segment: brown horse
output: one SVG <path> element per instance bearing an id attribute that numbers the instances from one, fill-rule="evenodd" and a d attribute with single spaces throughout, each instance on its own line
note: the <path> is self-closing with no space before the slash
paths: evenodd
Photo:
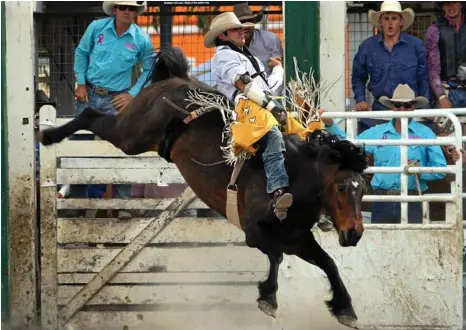
<path id="1" fill-rule="evenodd" d="M 311 231 L 322 207 L 332 218 L 342 246 L 356 246 L 364 231 L 361 210 L 361 202 L 365 189 L 365 184 L 361 174 L 367 166 L 364 150 L 348 141 L 342 141 L 323 131 L 313 131 L 304 141 L 295 136 L 286 136 L 285 164 L 290 180 L 290 190 L 294 197 L 294 205 L 289 209 L 287 218 L 281 223 L 270 209 L 270 197 L 266 192 L 266 179 L 261 158 L 256 155 L 245 163 L 238 179 L 238 200 L 241 225 L 248 246 L 257 248 L 269 257 L 270 267 L 268 279 L 259 283 L 259 308 L 268 315 L 275 316 L 278 305 L 276 299 L 278 270 L 283 257 L 283 253 L 296 256 L 320 268 L 327 274 L 334 296 L 327 304 L 331 312 L 344 325 L 355 327 L 357 319 L 350 296 L 340 276 L 335 261 L 319 246 Z M 200 163 L 218 163 L 223 157 L 222 133 L 225 125 L 219 110 L 208 112 L 186 125 L 183 121 L 187 115 L 181 110 L 194 111 L 200 107 L 188 103 L 186 99 L 189 91 L 196 89 L 215 94 L 227 101 L 225 96 L 199 81 L 189 78 L 187 61 L 180 49 L 169 48 L 160 52 L 155 62 L 151 85 L 145 88 L 134 100 L 128 110 L 114 115 L 104 115 L 90 108 L 65 125 L 42 132 L 41 142 L 45 145 L 56 143 L 81 129 L 90 130 L 102 139 L 108 141 L 127 154 L 134 155 L 156 149 L 164 159 L 174 162 L 188 184 L 201 200 L 225 217 L 226 211 L 226 190 L 233 168 L 222 162 L 214 166 L 205 166 Z M 168 104 L 163 98 L 170 100 L 174 104 Z"/>

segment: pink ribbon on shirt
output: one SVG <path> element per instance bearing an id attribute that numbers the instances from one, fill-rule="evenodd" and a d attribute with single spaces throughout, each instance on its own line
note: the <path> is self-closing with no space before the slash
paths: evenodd
<path id="1" fill-rule="evenodd" d="M 103 39 L 104 35 L 103 34 L 99 34 L 98 37 L 97 45 L 98 44 L 102 44 Z"/>

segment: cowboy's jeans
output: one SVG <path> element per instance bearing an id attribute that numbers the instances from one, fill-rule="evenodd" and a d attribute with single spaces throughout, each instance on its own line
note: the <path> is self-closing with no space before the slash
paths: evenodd
<path id="1" fill-rule="evenodd" d="M 277 126 L 274 126 L 260 141 L 260 145 L 264 150 L 262 156 L 265 172 L 267 179 L 267 193 L 272 193 L 277 189 L 290 186 L 284 163 L 285 143 L 282 134 Z"/>
<path id="2" fill-rule="evenodd" d="M 466 107 L 466 91 L 464 90 L 450 90 L 448 96 L 454 108 L 462 108 Z"/>
<path id="3" fill-rule="evenodd" d="M 102 97 L 94 94 L 94 89 L 88 87 L 88 95 L 89 103 L 77 101 L 76 110 L 76 116 L 83 112 L 89 106 L 98 111 L 102 112 L 106 114 L 115 114 L 118 112 L 111 103 L 114 96 Z M 70 198 L 88 198 L 88 185 L 81 184 L 79 185 L 71 185 L 70 190 Z M 114 184 L 116 190 L 114 194 L 116 198 L 129 198 L 131 195 L 131 185 L 123 184 Z M 76 135 L 72 136 L 73 140 L 89 140 L 89 137 L 85 136 Z M 105 185 L 92 185 L 98 188 L 103 188 L 105 191 Z"/>
<path id="4" fill-rule="evenodd" d="M 375 203 L 372 203 L 372 207 L 371 212 L 372 212 L 371 219 L 371 224 L 397 224 L 401 223 L 401 207 L 400 203 L 396 202 L 379 202 Z M 408 224 L 417 224 L 422 223 L 422 204 L 418 202 L 409 202 L 408 205 Z"/>

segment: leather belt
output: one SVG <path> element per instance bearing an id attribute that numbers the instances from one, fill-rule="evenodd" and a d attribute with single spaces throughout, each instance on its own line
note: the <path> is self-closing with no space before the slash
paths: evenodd
<path id="1" fill-rule="evenodd" d="M 110 91 L 102 87 L 98 87 L 89 82 L 86 82 L 86 84 L 89 88 L 94 90 L 95 95 L 103 97 L 115 95 L 117 95 L 125 92 L 127 90 L 117 91 Z"/>
<path id="2" fill-rule="evenodd" d="M 399 190 L 391 190 L 377 189 L 373 191 L 374 196 L 375 195 L 401 195 L 401 191 Z M 408 191 L 408 195 L 416 195 L 420 194 L 416 191 L 410 190 Z"/>

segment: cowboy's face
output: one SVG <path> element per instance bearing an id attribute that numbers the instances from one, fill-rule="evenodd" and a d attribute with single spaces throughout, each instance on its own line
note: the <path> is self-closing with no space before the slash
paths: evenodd
<path id="1" fill-rule="evenodd" d="M 247 28 L 243 28 L 244 36 L 245 36 L 246 44 L 249 44 L 251 41 L 253 37 L 254 31 L 254 27 L 251 27 Z"/>
<path id="2" fill-rule="evenodd" d="M 390 37 L 394 36 L 400 32 L 402 27 L 404 23 L 404 21 L 401 15 L 397 13 L 389 12 L 382 14 L 379 19 L 379 24 L 381 25 L 384 35 Z"/>
<path id="3" fill-rule="evenodd" d="M 244 28 L 232 28 L 234 29 L 230 29 L 223 33 L 218 36 L 219 39 L 225 41 L 230 41 L 237 45 L 239 47 L 243 47 L 245 43 L 245 35 L 243 29 Z"/>
<path id="4" fill-rule="evenodd" d="M 444 2 L 443 5 L 443 10 L 445 14 L 445 16 L 449 18 L 454 19 L 460 16 L 461 14 L 461 6 L 462 8 L 461 2 Z"/>
<path id="5" fill-rule="evenodd" d="M 132 23 L 136 16 L 137 7 L 135 6 L 131 6 L 123 5 L 125 6 L 120 5 L 116 5 L 114 9 L 115 18 L 117 22 L 124 24 L 128 24 Z"/>
<path id="6" fill-rule="evenodd" d="M 392 106 L 394 111 L 411 111 L 415 110 L 416 106 L 416 102 L 413 100 L 414 101 L 406 102 L 392 102 Z"/>

